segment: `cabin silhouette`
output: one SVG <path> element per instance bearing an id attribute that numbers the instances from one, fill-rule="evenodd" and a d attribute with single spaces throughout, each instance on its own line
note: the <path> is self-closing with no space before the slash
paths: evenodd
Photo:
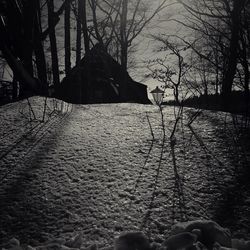
<path id="1" fill-rule="evenodd" d="M 119 93 L 120 84 L 125 76 L 127 83 L 127 95 L 125 100 L 122 101 L 129 102 L 143 103 L 145 104 L 150 102 L 147 96 L 147 86 L 135 81 L 129 76 L 128 72 L 124 72 L 120 64 L 116 61 L 104 50 L 100 44 L 96 44 L 81 60 L 79 65 L 75 66 L 62 81 L 59 87 L 58 97 L 63 100 L 72 103 L 79 103 L 83 104 L 96 103 L 111 103 L 120 102 Z"/>

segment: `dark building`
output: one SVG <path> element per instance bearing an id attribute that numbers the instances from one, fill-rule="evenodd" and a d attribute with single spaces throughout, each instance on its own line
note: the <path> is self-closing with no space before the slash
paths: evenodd
<path id="1" fill-rule="evenodd" d="M 126 71 L 124 72 L 120 64 L 116 61 L 97 43 L 81 61 L 78 65 L 74 67 L 68 75 L 62 81 L 57 96 L 62 99 L 68 102 L 85 104 L 90 103 L 109 103 L 120 102 L 119 95 L 119 84 L 126 78 L 128 88 L 127 91 L 127 97 L 125 101 L 129 102 L 144 103 L 150 103 L 147 96 L 147 86 L 133 80 Z"/>

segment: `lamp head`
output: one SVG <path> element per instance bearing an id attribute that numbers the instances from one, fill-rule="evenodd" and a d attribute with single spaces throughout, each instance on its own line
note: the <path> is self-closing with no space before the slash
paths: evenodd
<path id="1" fill-rule="evenodd" d="M 165 91 L 161 90 L 158 86 L 153 90 L 152 89 L 151 93 L 155 102 L 158 106 L 160 106 L 163 100 L 164 92 Z"/>

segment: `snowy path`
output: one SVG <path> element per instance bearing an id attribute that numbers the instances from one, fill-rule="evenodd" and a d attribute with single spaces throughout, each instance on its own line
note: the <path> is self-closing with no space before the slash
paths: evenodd
<path id="1" fill-rule="evenodd" d="M 25 101 L 15 104 L 10 104 L 0 108 L 1 130 L 0 141 L 0 238 L 5 241 L 14 236 L 25 242 L 42 242 L 53 236 L 68 237 L 74 232 L 83 232 L 86 244 L 99 243 L 102 247 L 111 244 L 114 236 L 125 230 L 141 229 L 156 241 L 162 241 L 164 234 L 168 233 L 174 221 L 201 218 L 210 218 L 230 228 L 233 232 L 250 231 L 250 192 L 249 153 L 242 154 L 242 145 L 231 125 L 231 119 L 228 115 L 228 124 L 224 123 L 225 115 L 221 113 L 204 112 L 193 124 L 191 129 L 179 123 L 176 135 L 176 144 L 171 147 L 168 139 L 162 148 L 162 132 L 160 124 L 160 116 L 157 108 L 151 105 L 127 104 L 85 105 L 75 105 L 71 111 L 60 115 L 54 113 L 46 123 L 35 122 L 29 123 L 19 111 L 21 106 L 24 114 L 28 113 Z M 164 112 L 168 138 L 174 124 L 174 107 L 165 107 Z M 156 138 L 153 142 L 146 116 L 146 111 L 150 119 Z M 35 108 L 40 106 L 42 98 L 34 98 L 31 103 Z M 192 110 L 186 109 L 185 118 Z"/>

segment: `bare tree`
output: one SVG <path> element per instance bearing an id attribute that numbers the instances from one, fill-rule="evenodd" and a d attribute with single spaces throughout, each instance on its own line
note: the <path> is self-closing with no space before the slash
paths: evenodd
<path id="1" fill-rule="evenodd" d="M 65 73 L 67 76 L 70 71 L 71 67 L 71 39 L 70 26 L 71 28 L 70 19 L 71 8 L 70 1 L 68 0 L 68 1 L 66 0 L 65 5 L 64 22 L 64 33 L 65 39 L 64 43 L 65 51 Z"/>
<path id="2" fill-rule="evenodd" d="M 185 23 L 177 20 L 178 22 L 195 31 L 208 40 L 212 44 L 218 44 L 217 49 L 221 46 L 220 50 L 215 51 L 220 52 L 223 57 L 222 80 L 221 78 L 222 85 L 221 92 L 224 102 L 224 108 L 226 109 L 228 105 L 239 59 L 239 49 L 241 18 L 244 9 L 248 1 L 226 0 L 193 1 L 193 0 L 186 1 L 178 0 L 185 8 L 189 14 L 188 18 L 189 22 Z M 211 62 L 216 66 L 218 66 L 218 53 L 214 53 L 213 57 L 209 54 L 203 54 L 194 46 L 192 46 L 195 52 L 201 57 Z M 217 77 L 218 73 L 219 68 L 217 68 Z M 220 25 L 215 25 L 216 23 L 220 23 Z M 223 39 L 216 39 L 219 37 Z"/>
<path id="3" fill-rule="evenodd" d="M 150 10 L 149 7 L 145 1 L 139 0 L 134 1 L 130 0 L 114 0 L 110 1 L 104 0 L 100 2 L 96 0 L 91 0 L 91 6 L 93 14 L 93 24 L 95 36 L 98 40 L 108 48 L 108 46 L 116 44 L 118 45 L 119 61 L 123 69 L 123 73 L 127 71 L 128 63 L 128 56 L 129 48 L 137 37 L 142 31 L 159 12 L 168 6 L 172 5 L 167 3 L 169 1 L 161 0 L 154 10 Z M 120 84 L 120 100 L 126 100 L 127 96 L 127 74 L 124 73 L 123 80 Z M 96 14 L 98 11 L 102 13 L 101 16 L 105 16 L 102 20 L 98 22 Z M 111 43 L 111 41 L 116 41 L 115 43 Z"/>
<path id="4" fill-rule="evenodd" d="M 34 0 L 35 7 L 34 24 L 34 50 L 36 61 L 37 70 L 38 74 L 38 78 L 42 83 L 43 84 L 45 89 L 47 89 L 48 85 L 47 81 L 46 64 L 44 49 L 42 39 L 42 34 L 41 17 L 41 13 L 40 0 Z"/>
<path id="5" fill-rule="evenodd" d="M 63 2 L 59 9 L 55 12 L 53 14 L 53 21 L 50 25 L 50 26 L 49 28 L 48 23 L 46 27 L 48 27 L 44 29 L 42 33 L 42 40 L 44 41 L 47 37 L 49 35 L 50 29 L 51 28 L 53 27 L 54 28 L 56 27 L 60 20 L 60 17 L 63 13 L 68 3 L 72 3 L 74 1 L 72 0 L 63 0 Z M 46 0 L 47 1 L 44 0 L 45 3 L 43 4 L 44 6 L 46 2 L 48 1 Z"/>
<path id="6" fill-rule="evenodd" d="M 48 15 L 48 19 L 49 35 L 50 45 L 52 64 L 52 68 L 53 80 L 56 92 L 58 91 L 59 83 L 60 85 L 59 70 L 58 55 L 56 38 L 54 22 L 54 0 L 49 0 L 47 1 Z"/>
<path id="7" fill-rule="evenodd" d="M 76 65 L 78 65 L 81 59 L 81 48 L 82 50 L 81 43 L 81 37 L 82 31 L 81 26 L 82 28 L 81 19 L 81 13 L 82 9 L 81 4 L 81 0 L 78 0 L 77 3 L 77 9 L 76 20 L 77 24 L 76 33 Z"/>
<path id="8" fill-rule="evenodd" d="M 250 43 L 250 27 L 249 23 L 250 19 L 250 2 L 243 11 L 240 32 L 240 42 L 239 46 L 240 58 L 239 60 L 244 72 L 244 85 L 243 85 L 245 93 L 246 102 L 248 105 L 250 98 L 249 84 L 250 78 L 250 71 L 249 67 L 250 65 L 249 63 L 250 51 L 249 47 Z"/>
<path id="9" fill-rule="evenodd" d="M 73 6 L 73 12 L 75 16 L 76 20 L 76 46 L 76 64 L 80 64 L 79 63 L 81 59 L 82 52 L 81 54 L 82 48 L 82 36 L 83 34 L 84 48 L 84 53 L 88 53 L 90 49 L 90 43 L 91 39 L 89 33 L 90 31 L 87 22 L 87 1 L 85 0 L 75 0 Z"/>
<path id="10" fill-rule="evenodd" d="M 226 66 L 226 68 L 224 76 L 222 83 L 222 94 L 224 101 L 224 103 L 226 110 L 230 100 L 229 100 L 232 89 L 234 77 L 235 77 L 238 60 L 238 49 L 240 37 L 240 32 L 239 34 L 241 20 L 240 19 L 241 13 L 243 9 L 245 2 L 244 0 L 240 1 L 234 0 L 232 4 L 232 7 L 230 9 L 230 4 L 229 2 L 225 2 L 228 10 L 230 14 L 230 19 L 231 23 L 230 28 L 231 33 L 229 49 L 229 55 L 227 59 Z"/>
<path id="11" fill-rule="evenodd" d="M 86 53 L 88 53 L 90 49 L 90 41 L 88 29 L 87 20 L 87 14 L 86 10 L 87 6 L 87 2 L 86 0 L 82 0 L 81 4 L 80 8 L 81 6 L 81 12 L 80 12 L 82 24 L 82 30 L 84 41 L 85 54 Z"/>
<path id="12" fill-rule="evenodd" d="M 182 55 L 185 50 L 186 52 L 186 46 L 182 44 L 177 41 L 170 41 L 169 37 L 161 35 L 159 36 L 153 36 L 154 39 L 162 44 L 159 50 L 161 53 L 164 52 L 164 58 L 162 59 L 159 58 L 148 63 L 148 68 L 151 72 L 153 77 L 164 84 L 164 89 L 169 88 L 173 89 L 173 92 L 176 103 L 180 105 L 181 102 L 180 97 L 180 88 L 183 81 L 183 78 L 187 72 L 190 67 L 188 65 L 184 60 L 184 55 Z"/>
<path id="13" fill-rule="evenodd" d="M 21 6 L 19 1 L 1 1 L 0 30 L 1 35 L 0 48 L 5 59 L 12 70 L 15 77 L 20 82 L 21 94 L 24 93 L 24 88 L 40 93 L 44 89 L 42 83 L 46 85 L 46 77 L 42 76 L 45 70 L 44 63 L 44 56 L 42 46 L 38 40 L 41 35 L 41 31 L 39 21 L 40 21 L 39 8 L 39 1 L 25 1 Z M 39 81 L 33 78 L 33 52 L 35 52 L 38 72 Z"/>

